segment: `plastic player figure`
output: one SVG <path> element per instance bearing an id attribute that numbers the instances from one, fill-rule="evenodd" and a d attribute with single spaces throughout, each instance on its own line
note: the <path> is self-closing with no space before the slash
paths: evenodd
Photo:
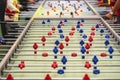
<path id="1" fill-rule="evenodd" d="M 63 13 L 61 11 L 60 13 L 60 17 L 61 17 Z"/>
<path id="2" fill-rule="evenodd" d="M 50 13 L 51 12 L 47 11 L 47 15 L 50 15 Z"/>
<path id="3" fill-rule="evenodd" d="M 72 17 L 73 19 L 74 16 L 72 11 L 70 14 Z"/>

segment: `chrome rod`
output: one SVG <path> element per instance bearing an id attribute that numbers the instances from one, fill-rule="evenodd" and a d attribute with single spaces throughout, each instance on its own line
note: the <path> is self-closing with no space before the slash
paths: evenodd
<path id="1" fill-rule="evenodd" d="M 26 67 L 50 67 L 52 65 L 46 64 L 25 64 Z M 95 66 L 100 67 L 120 67 L 120 64 L 98 64 Z M 82 64 L 66 64 L 65 66 L 67 67 L 84 67 L 84 65 Z M 18 67 L 18 64 L 7 64 L 8 67 Z M 64 67 L 64 66 L 63 64 L 59 64 L 58 63 L 59 67 Z M 93 63 L 91 66 L 92 67 L 94 67 Z"/>
<path id="2" fill-rule="evenodd" d="M 84 80 L 80 77 L 81 78 L 74 78 L 70 76 L 69 78 L 52 78 L 52 80 Z M 19 77 L 15 77 L 15 80 L 44 80 L 44 78 L 25 78 Z M 115 78 L 111 77 L 113 78 L 89 78 L 92 80 L 120 80 L 119 78 Z M 2 76 L 1 80 L 5 80 L 7 78 L 3 78 Z"/>
<path id="3" fill-rule="evenodd" d="M 57 71 L 55 70 L 3 70 L 4 73 L 57 73 Z M 94 71 L 92 70 L 65 70 L 65 73 L 92 73 Z M 104 73 L 120 73 L 120 70 L 102 70 L 99 72 Z"/>

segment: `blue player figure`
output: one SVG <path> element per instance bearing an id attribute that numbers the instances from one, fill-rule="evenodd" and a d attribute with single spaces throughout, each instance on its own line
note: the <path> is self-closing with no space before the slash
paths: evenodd
<path id="1" fill-rule="evenodd" d="M 79 31 L 81 37 L 83 32 L 84 32 L 83 29 L 80 29 Z"/>
<path id="2" fill-rule="evenodd" d="M 109 44 L 110 44 L 109 40 L 105 40 L 105 42 L 104 42 L 106 49 Z"/>
<path id="3" fill-rule="evenodd" d="M 57 47 L 55 46 L 53 50 L 55 60 L 56 58 L 57 60 L 57 55 L 58 51 L 59 51 Z"/>
<path id="4" fill-rule="evenodd" d="M 85 33 L 82 37 L 84 41 L 87 39 L 87 35 Z"/>
<path id="5" fill-rule="evenodd" d="M 110 46 L 108 50 L 108 51 L 110 55 L 111 56 L 109 56 L 111 60 L 113 57 L 112 55 L 114 51 L 114 50 L 112 46 Z"/>
<path id="6" fill-rule="evenodd" d="M 96 31 L 98 31 L 99 27 L 98 23 L 96 26 Z"/>
<path id="7" fill-rule="evenodd" d="M 56 40 L 55 43 L 57 47 L 60 43 L 59 40 Z"/>
<path id="8" fill-rule="evenodd" d="M 76 26 L 78 32 L 80 28 L 80 25 L 78 24 Z"/>
<path id="9" fill-rule="evenodd" d="M 96 65 L 98 62 L 99 61 L 96 55 L 94 55 L 94 58 L 93 56 L 92 61 L 94 65 L 94 69 L 97 69 L 97 66 Z"/>
<path id="10" fill-rule="evenodd" d="M 51 20 L 50 19 L 47 20 L 48 25 L 49 27 Z"/>
<path id="11" fill-rule="evenodd" d="M 100 31 L 100 35 L 103 36 L 104 30 L 102 28 Z"/>
<path id="12" fill-rule="evenodd" d="M 63 69 L 66 69 L 66 66 L 65 66 L 67 62 L 67 60 L 66 56 L 63 56 L 61 60 L 61 62 L 62 62 L 64 66 L 63 65 Z"/>
<path id="13" fill-rule="evenodd" d="M 44 20 L 42 22 L 43 25 L 46 24 Z"/>
<path id="14" fill-rule="evenodd" d="M 82 55 L 82 59 L 85 59 L 85 55 L 86 49 L 84 46 L 82 46 L 80 52 L 81 50 Z"/>
<path id="15" fill-rule="evenodd" d="M 85 43 L 82 39 L 79 43 L 82 47 Z"/>

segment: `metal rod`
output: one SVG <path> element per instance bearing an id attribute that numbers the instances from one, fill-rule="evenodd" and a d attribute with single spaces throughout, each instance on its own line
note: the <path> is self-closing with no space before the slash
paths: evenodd
<path id="1" fill-rule="evenodd" d="M 90 49 L 89 51 L 101 51 L 99 52 L 108 51 L 106 49 L 102 48 L 94 48 L 94 50 Z M 69 52 L 74 51 L 80 51 L 80 48 L 75 49 L 71 48 L 67 49 L 64 49 L 62 50 L 68 52 L 71 51 Z M 43 48 L 41 49 L 37 49 L 38 52 L 41 51 L 39 52 L 44 51 L 53 51 L 51 49 L 47 49 Z M 32 47 L 31 50 L 28 49 L 28 48 L 26 49 L 17 49 L 17 51 L 30 51 L 32 52 L 33 51 Z M 114 53 L 120 53 L 118 51 L 114 51 Z M 72 51 L 72 49 L 73 49 L 73 50 Z"/>
<path id="2" fill-rule="evenodd" d="M 28 35 L 35 36 L 33 35 L 39 36 L 44 34 L 46 33 L 40 33 L 42 34 L 38 33 L 37 34 L 32 31 L 33 32 L 28 32 L 26 36 L 30 36 Z M 18 35 L 22 33 L 20 33 L 9 33 L 7 34 L 16 35 L 14 34 Z M 103 33 L 102 34 L 103 35 L 108 34 L 105 32 Z M 76 35 L 79 35 L 81 33 L 76 33 Z M 98 33 L 98 34 L 95 35 L 102 35 L 100 34 L 102 33 Z M 69 33 L 64 33 L 66 35 Z M 57 33 L 56 35 L 53 36 L 56 36 L 57 35 L 58 37 Z"/>
<path id="3" fill-rule="evenodd" d="M 26 67 L 50 67 L 52 65 L 46 64 L 25 64 Z M 97 67 L 120 67 L 120 64 L 97 64 Z M 67 64 L 64 66 L 69 67 L 84 67 L 84 64 Z M 8 67 L 18 67 L 18 64 L 7 64 Z M 63 64 L 59 64 L 59 67 L 63 67 L 64 65 Z M 91 67 L 95 67 L 94 66 L 92 63 Z"/>
<path id="4" fill-rule="evenodd" d="M 45 80 L 42 78 L 30 78 L 28 77 L 29 78 L 25 77 L 26 78 L 19 77 L 21 78 L 17 77 L 14 77 L 15 80 Z M 52 78 L 52 80 L 84 80 L 80 77 L 81 78 L 74 78 L 70 76 L 69 78 Z M 89 78 L 92 80 L 120 80 L 119 78 L 115 78 L 111 77 L 113 78 Z M 7 78 L 3 78 L 2 76 L 1 80 L 5 80 Z"/>
<path id="5" fill-rule="evenodd" d="M 102 45 L 102 46 L 101 45 L 95 45 L 91 47 L 93 50 L 94 48 L 106 48 L 107 49 L 107 47 L 109 47 L 109 46 Z M 23 48 L 32 48 L 32 46 L 31 45 L 24 45 L 24 44 L 23 45 L 19 45 L 20 49 L 22 46 Z M 68 48 L 81 48 L 80 45 L 76 45 L 76 46 L 69 46 Z M 55 45 L 47 44 L 47 46 L 45 48 L 54 47 Z M 116 44 L 114 47 L 116 48 L 117 46 L 118 50 L 120 50 L 119 48 L 120 48 L 120 47 L 118 47 Z M 3 46 L 3 47 L 10 47 L 10 46 Z M 42 44 L 42 43 L 41 43 Z M 64 44 L 65 44 L 65 43 Z M 71 43 L 70 43 L 71 44 Z M 73 43 L 72 44 L 73 44 Z M 111 45 L 112 46 L 112 45 Z M 66 47 L 67 48 L 67 47 Z M 94 50 L 93 51 L 94 51 Z"/>
<path id="6" fill-rule="evenodd" d="M 40 37 L 43 37 L 41 35 L 25 35 L 24 41 L 26 41 L 26 40 L 28 41 L 30 39 L 32 40 L 32 39 L 34 40 L 38 40 L 39 39 L 40 40 Z M 93 42 L 94 40 L 99 40 L 99 41 L 96 42 L 101 42 L 100 40 L 104 40 L 105 41 L 106 39 L 99 36 L 98 36 L 99 38 L 93 38 Z M 47 38 L 47 41 L 46 42 L 48 41 L 55 40 L 54 38 Z M 115 42 L 115 39 L 114 38 L 111 38 L 109 39 L 110 41 L 114 41 L 113 43 Z M 82 40 L 82 39 L 84 40 L 83 38 L 81 38 L 77 40 Z M 78 41 L 74 38 L 72 40 Z M 53 37 L 58 37 L 59 38 L 59 36 L 53 36 Z M 85 41 L 87 41 L 87 39 L 85 39 Z M 63 39 L 60 39 L 64 41 Z M 33 39 L 34 36 L 34 39 Z M 88 36 L 88 37 L 90 37 Z M 82 36 L 81 36 L 82 37 Z M 39 38 L 38 38 L 39 37 Z"/>
<path id="7" fill-rule="evenodd" d="M 11 58 L 12 61 L 22 61 L 20 60 L 29 61 L 54 61 L 56 59 L 44 59 L 46 60 L 40 59 L 21 59 Z M 71 59 L 73 60 L 69 59 L 67 60 L 72 61 L 86 61 L 84 60 L 89 61 L 93 60 L 91 59 Z M 120 61 L 120 59 L 109 59 L 109 61 Z M 101 61 L 108 61 L 108 59 L 100 59 L 99 63 Z M 61 59 L 57 59 L 56 61 L 61 61 Z"/>
<path id="8" fill-rule="evenodd" d="M 103 48 L 100 48 L 100 49 L 99 48 L 96 48 L 94 50 L 89 50 L 90 53 L 91 51 L 100 51 L 100 52 L 107 51 L 106 49 Z M 78 48 L 77 49 L 73 49 L 74 48 L 66 49 L 65 50 L 63 49 L 63 51 L 69 52 L 69 51 L 71 52 L 72 50 L 74 53 L 75 51 L 80 51 L 80 50 L 78 50 Z M 28 49 L 17 49 L 17 51 L 22 51 L 23 52 L 24 51 L 25 52 L 25 51 L 28 52 L 28 51 L 31 51 L 31 52 L 34 51 L 31 49 L 31 50 Z M 37 49 L 38 52 L 40 51 L 41 52 L 41 51 L 53 51 L 51 49 L 45 49 L 43 48 L 43 49 Z M 120 53 L 118 51 L 115 51 L 114 53 Z M 7 49 L 4 50 L 5 52 Z M 72 49 L 73 49 L 73 50 Z M 99 49 L 99 50 L 98 50 Z"/>
<path id="9" fill-rule="evenodd" d="M 57 71 L 55 70 L 3 70 L 4 73 L 57 73 Z M 65 73 L 92 73 L 94 71 L 92 70 L 65 70 Z M 102 70 L 99 72 L 104 73 L 120 73 L 120 70 Z"/>
<path id="10" fill-rule="evenodd" d="M 97 15 L 92 15 L 94 16 L 81 16 L 72 18 L 68 17 L 70 16 L 62 18 L 56 17 L 52 18 L 54 17 L 36 17 L 33 19 L 38 20 L 47 20 L 48 18 L 52 20 L 64 20 L 62 19 L 74 20 L 87 19 L 85 20 L 89 19 L 87 20 L 91 19 L 94 20 L 99 19 L 101 18 Z"/>
<path id="11" fill-rule="evenodd" d="M 39 44 L 42 44 L 42 42 L 38 41 L 41 39 L 34 39 L 30 38 L 32 39 L 29 38 L 25 38 L 27 39 L 24 39 L 21 45 L 24 44 L 30 44 L 31 45 L 35 42 Z M 116 44 L 115 46 L 120 46 L 118 45 L 117 44 L 117 42 L 113 41 L 115 40 L 110 40 L 110 44 L 111 43 L 110 45 Z M 92 42 L 95 44 L 102 44 L 102 42 L 100 41 L 93 42 L 95 41 Z M 74 42 L 72 42 L 70 41 L 71 44 L 79 44 L 79 42 L 76 42 L 73 38 Z M 52 41 L 48 42 L 44 42 L 47 44 L 54 44 L 54 42 L 50 42 Z M 31 40 L 37 40 L 33 42 L 32 41 L 28 41 L 29 39 Z M 65 40 L 61 40 L 59 41 L 63 41 Z M 104 41 L 105 41 L 104 39 L 103 43 L 104 45 Z M 64 44 L 66 43 L 64 42 L 63 42 Z M 85 42 L 87 41 L 86 39 Z M 98 40 L 99 40 L 99 39 L 98 38 Z M 80 40 L 79 39 L 79 41 L 80 41 Z"/>
<path id="12" fill-rule="evenodd" d="M 32 54 L 25 54 L 27 53 L 23 54 L 15 53 L 14 56 L 35 56 Z M 112 54 L 112 56 L 120 56 L 119 52 L 118 54 Z M 71 56 L 71 54 L 64 54 L 67 56 Z M 87 56 L 94 56 L 94 54 L 90 54 Z M 52 54 L 52 53 L 48 55 L 50 56 L 55 56 Z M 41 56 L 43 54 L 37 54 L 37 56 Z M 100 56 L 100 54 L 96 54 L 96 56 Z M 78 53 L 80 57 L 82 55 Z M 107 56 L 110 56 L 110 54 L 107 54 Z M 60 55 L 58 56 L 62 56 L 64 55 Z M 1 54 L 4 55 L 6 54 Z"/>
<path id="13" fill-rule="evenodd" d="M 31 48 L 29 49 L 29 48 L 25 48 L 24 50 L 22 47 L 21 49 L 17 49 L 17 51 L 19 51 L 19 52 L 33 52 L 34 49 Z M 73 48 L 70 48 L 70 49 L 63 49 L 63 51 L 65 51 L 65 52 L 80 52 L 81 53 L 80 51 L 80 48 L 74 49 Z M 108 51 L 106 49 L 103 48 L 94 48 L 94 50 L 90 49 L 89 52 L 93 52 L 93 51 L 95 52 L 96 50 L 97 52 L 99 51 L 100 52 Z M 37 49 L 38 52 L 40 51 L 41 52 L 41 51 L 43 52 L 46 51 L 47 52 L 48 51 L 49 52 L 49 51 L 52 51 L 51 49 L 45 49 L 45 48 L 42 48 L 42 49 Z M 113 54 L 119 53 L 119 51 L 120 49 L 117 50 L 117 51 L 114 51 L 114 53 Z M 7 49 L 4 49 L 5 52 Z M 30 49 L 31 49 L 31 50 Z M 73 50 L 72 49 L 73 49 Z"/>

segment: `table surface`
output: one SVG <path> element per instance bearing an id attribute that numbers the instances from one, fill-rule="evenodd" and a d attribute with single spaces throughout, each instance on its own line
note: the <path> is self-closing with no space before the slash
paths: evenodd
<path id="1" fill-rule="evenodd" d="M 26 78 L 43 79 L 47 75 L 45 74 L 50 74 L 50 75 L 53 79 L 57 78 L 60 79 L 64 78 L 64 79 L 68 78 L 77 79 L 75 78 L 82 79 L 85 74 L 87 73 L 90 77 L 91 79 L 94 78 L 97 80 L 98 79 L 104 78 L 111 79 L 120 79 L 120 64 L 120 58 L 119 51 L 120 47 L 112 36 L 111 34 L 110 36 L 110 40 L 109 38 L 110 44 L 106 47 L 104 43 L 106 39 L 105 40 L 105 35 L 110 33 L 102 23 L 100 27 L 93 32 L 95 32 L 95 36 L 93 36 L 93 40 L 91 48 L 89 50 L 89 54 L 83 54 L 85 55 L 85 59 L 82 59 L 81 56 L 83 55 L 80 51 L 81 47 L 80 43 L 79 45 L 80 40 L 84 40 L 86 44 L 87 43 L 89 42 L 88 39 L 83 39 L 82 37 L 85 33 L 89 38 L 91 31 L 91 27 L 96 26 L 96 24 L 100 23 L 100 20 L 98 19 L 95 20 L 91 19 L 85 20 L 85 22 L 81 22 L 81 20 L 69 20 L 66 22 L 64 22 L 64 20 L 54 20 L 54 19 L 50 21 L 52 22 L 47 22 L 47 20 L 34 20 L 28 31 L 23 39 L 23 40 L 17 49 L 17 51 L 18 52 L 14 53 L 14 57 L 11 58 L 11 62 L 8 64 L 8 68 L 2 71 L 6 73 L 1 77 L 6 77 L 7 75 L 7 73 L 11 73 L 14 78 L 20 78 L 24 79 Z M 63 54 L 60 54 L 60 50 L 58 47 L 59 51 L 57 54 L 58 58 L 56 59 L 54 59 L 54 56 L 53 49 L 56 45 L 54 44 L 56 40 L 58 40 L 62 43 L 64 44 Z M 99 69 L 101 73 L 99 74 L 93 74 L 93 66 L 95 66 L 92 61 L 92 59 L 94 56 L 95 54 L 99 60 L 99 62 L 95 65 L 99 66 L 96 68 Z M 74 35 L 72 36 L 69 35 L 73 26 L 76 28 L 77 22 L 79 21 L 84 25 L 74 31 Z M 69 36 L 70 40 L 68 43 L 70 45 L 66 46 L 65 40 L 60 38 L 60 34 L 64 34 L 64 36 Z M 112 59 L 109 58 L 109 54 L 108 50 L 111 45 L 115 51 L 112 53 L 113 57 Z M 62 69 L 62 66 L 66 66 L 66 69 L 64 74 L 59 74 L 56 72 L 60 69 Z M 36 42 L 38 45 L 37 54 L 34 54 L 33 44 Z M 25 63 L 25 68 L 21 69 L 18 66 L 18 65 L 21 61 L 22 59 Z M 66 56 L 67 60 L 68 60 L 66 64 L 67 65 L 63 65 L 61 61 L 61 60 L 63 56 Z M 54 69 L 51 66 L 54 60 L 59 64 L 58 68 Z M 47 32 L 52 32 L 51 28 L 54 26 L 56 28 L 55 32 L 50 36 L 46 35 L 49 33 Z M 45 46 L 42 46 L 41 36 L 45 36 L 46 38 Z M 92 66 L 88 69 L 84 67 L 86 61 L 88 61 Z M 63 25 L 62 28 L 57 28 L 58 25 L 60 21 L 61 21 L 64 23 L 64 27 Z M 99 55 L 103 52 L 104 52 L 108 55 L 106 57 L 102 57 Z M 78 56 L 76 57 L 72 57 L 71 54 L 72 53 L 77 53 Z M 101 37 L 100 29 L 104 29 L 104 32 Z M 42 54 L 44 53 L 48 53 L 48 55 L 47 57 L 43 57 Z M 85 31 L 81 34 L 79 32 L 79 30 L 82 29 Z M 59 33 L 59 29 L 63 29 L 63 33 Z M 45 21 L 45 24 L 42 24 L 43 21 Z"/>
<path id="2" fill-rule="evenodd" d="M 89 8 L 84 1 L 79 1 L 81 2 L 75 1 L 69 1 L 71 2 L 65 1 L 59 1 L 61 2 L 55 1 L 45 1 L 45 4 L 43 5 L 41 13 L 37 16 L 40 17 L 60 17 L 60 13 L 61 12 L 64 14 L 62 15 L 61 16 L 62 17 L 71 17 L 71 14 L 69 13 L 73 12 L 73 15 L 76 17 L 83 16 L 94 15 L 94 14 L 91 10 L 90 8 L 89 10 Z M 75 10 L 76 12 L 79 14 L 75 14 Z M 49 12 L 49 15 L 46 13 Z"/>

